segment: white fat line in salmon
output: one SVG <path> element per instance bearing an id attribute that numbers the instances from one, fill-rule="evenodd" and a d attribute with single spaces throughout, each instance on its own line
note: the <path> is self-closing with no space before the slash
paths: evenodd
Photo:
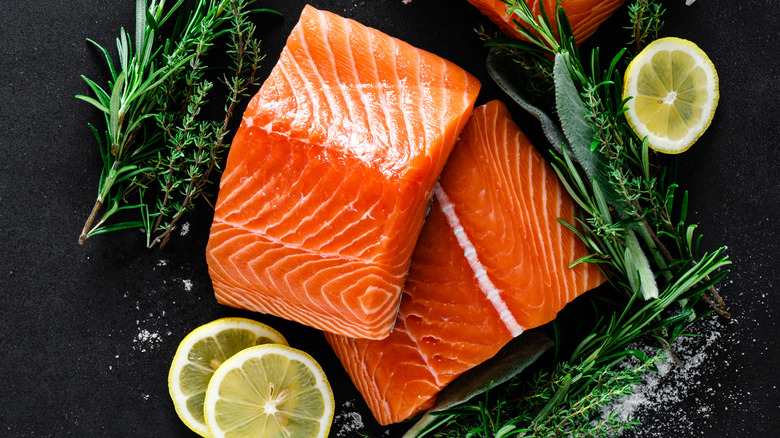
<path id="1" fill-rule="evenodd" d="M 479 286 L 482 291 L 498 313 L 502 321 L 513 336 L 518 336 L 524 331 L 523 327 L 519 325 L 505 303 L 500 296 L 500 292 L 493 284 L 487 274 L 485 267 L 479 260 L 474 246 L 469 239 L 464 230 L 455 212 L 452 204 L 447 195 L 437 182 L 434 193 L 449 224 L 476 278 Z"/>

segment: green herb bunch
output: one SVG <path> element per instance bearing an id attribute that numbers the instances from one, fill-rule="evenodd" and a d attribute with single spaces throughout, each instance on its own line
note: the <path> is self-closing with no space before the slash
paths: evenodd
<path id="1" fill-rule="evenodd" d="M 553 370 L 522 374 L 465 405 L 438 413 L 440 420 L 421 434 L 439 437 L 514 436 L 543 437 L 576 436 L 611 436 L 621 429 L 634 427 L 637 422 L 602 412 L 612 401 L 631 392 L 631 387 L 663 357 L 675 358 L 671 346 L 695 321 L 714 312 L 728 318 L 725 306 L 714 286 L 728 273 L 723 268 L 730 263 L 722 247 L 710 253 L 701 252 L 696 225 L 687 223 L 688 193 L 679 196 L 675 176 L 676 162 L 649 150 L 646 140 L 637 137 L 623 117 L 626 101 L 622 96 L 622 79 L 618 68 L 625 60 L 626 49 L 622 50 L 604 67 L 595 48 L 587 62 L 580 54 L 564 10 L 558 5 L 556 10 L 535 17 L 524 0 L 504 0 L 526 42 L 490 38 L 486 45 L 493 46 L 487 66 L 492 77 L 517 103 L 538 118 L 554 148 L 551 152 L 553 169 L 581 210 L 575 224 L 560 222 L 583 241 L 590 254 L 571 264 L 596 263 L 603 269 L 611 286 L 588 294 L 596 319 L 585 331 L 567 332 L 555 321 L 552 325 L 556 340 Z M 638 52 L 662 27 L 662 8 L 653 0 L 637 0 L 628 7 L 634 46 Z M 539 107 L 527 94 L 546 87 L 521 88 L 521 78 L 528 66 L 547 69 L 555 104 L 550 108 Z M 712 306 L 703 314 L 693 309 L 702 298 Z M 559 37 L 552 31 L 554 19 Z"/>
<path id="2" fill-rule="evenodd" d="M 84 76 L 95 97 L 80 95 L 76 97 L 93 105 L 105 114 L 105 129 L 101 131 L 93 125 L 88 124 L 97 139 L 103 166 L 99 181 L 97 198 L 79 238 L 79 244 L 94 235 L 123 229 L 140 228 L 144 230 L 147 247 L 165 246 L 183 214 L 190 212 L 219 167 L 225 149 L 229 123 L 237 105 L 258 82 L 257 73 L 262 56 L 259 50 L 260 41 L 255 37 L 256 28 L 248 19 L 252 0 L 197 0 L 191 7 L 180 0 L 168 7 L 165 0 L 136 0 L 135 47 L 129 33 L 122 29 L 117 40 L 118 65 L 106 49 L 88 38 L 105 56 L 111 77 L 106 90 Z M 217 88 L 211 79 L 213 68 L 208 63 L 217 57 L 209 56 L 212 48 L 226 39 L 231 64 L 223 70 L 221 80 L 226 90 L 224 116 L 217 120 L 206 120 L 204 109 Z M 162 31 L 170 32 L 171 38 L 163 38 Z"/>

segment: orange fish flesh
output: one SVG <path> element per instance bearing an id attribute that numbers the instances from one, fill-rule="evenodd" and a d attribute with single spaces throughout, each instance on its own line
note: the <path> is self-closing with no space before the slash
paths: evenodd
<path id="1" fill-rule="evenodd" d="M 338 15 L 306 5 L 271 74 L 249 104 L 233 141 L 221 183 L 206 254 L 217 301 L 227 305 L 275 315 L 327 331 L 357 338 L 380 339 L 391 333 L 413 250 L 423 223 L 436 181 L 472 109 L 481 84 L 465 70 L 437 56 Z"/>
<path id="2" fill-rule="evenodd" d="M 435 191 L 434 201 L 415 250 L 395 329 L 389 337 L 379 341 L 363 340 L 330 334 L 326 337 L 380 424 L 389 424 L 404 420 L 432 406 L 439 391 L 456 377 L 494 355 L 515 336 L 551 321 L 569 301 L 606 281 L 601 271 L 593 264 L 581 264 L 569 269 L 570 263 L 587 254 L 584 245 L 573 233 L 558 222 L 558 217 L 572 223 L 577 208 L 550 166 L 515 124 L 503 102 L 493 101 L 475 109 L 451 155 Z"/>
<path id="3" fill-rule="evenodd" d="M 594 34 L 599 26 L 606 21 L 626 0 L 562 0 L 561 5 L 565 10 L 577 44 L 581 44 Z M 506 34 L 515 38 L 524 39 L 522 35 L 517 31 L 513 16 L 507 14 L 508 5 L 500 0 L 467 0 L 477 8 Z M 558 37 L 557 28 L 553 12 L 558 0 L 527 0 L 528 4 L 535 17 L 540 16 L 542 5 L 554 31 Z"/>

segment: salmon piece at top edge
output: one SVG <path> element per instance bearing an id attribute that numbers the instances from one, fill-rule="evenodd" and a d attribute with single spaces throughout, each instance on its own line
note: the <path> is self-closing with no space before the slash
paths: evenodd
<path id="1" fill-rule="evenodd" d="M 515 124 L 503 102 L 492 101 L 475 109 L 458 141 L 435 189 L 434 201 L 415 250 L 395 329 L 386 339 L 376 341 L 326 334 L 327 339 L 380 424 L 401 422 L 432 406 L 439 392 L 456 377 L 493 356 L 515 336 L 553 320 L 561 309 L 578 296 L 604 282 L 605 278 L 597 266 L 588 263 L 569 268 L 569 264 L 588 253 L 575 234 L 558 222 L 559 217 L 573 224 L 576 206 L 550 166 Z"/>
<path id="2" fill-rule="evenodd" d="M 565 10 L 573 32 L 576 44 L 580 45 L 593 35 L 600 25 L 606 21 L 626 0 L 562 0 L 561 5 Z M 467 0 L 473 5 L 478 8 L 481 13 L 487 17 L 505 33 L 510 36 L 519 39 L 525 39 L 516 29 L 513 16 L 506 13 L 509 5 L 500 0 Z M 544 11 L 551 23 L 552 29 L 557 39 L 558 36 L 557 27 L 553 12 L 558 0 L 528 0 L 527 3 L 535 17 L 541 16 L 541 6 L 545 7 Z"/>
<path id="3" fill-rule="evenodd" d="M 217 300 L 223 304 L 279 316 L 326 331 L 358 338 L 382 339 L 388 335 L 393 327 L 412 253 L 430 202 L 433 187 L 472 109 L 481 83 L 462 68 L 437 56 L 339 15 L 306 6 L 269 77 L 251 100 L 233 142 L 221 182 L 206 256 Z"/>

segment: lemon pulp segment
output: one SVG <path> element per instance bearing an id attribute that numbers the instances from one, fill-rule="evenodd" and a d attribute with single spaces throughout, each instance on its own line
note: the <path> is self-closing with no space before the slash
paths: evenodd
<path id="1" fill-rule="evenodd" d="M 210 437 L 204 418 L 203 407 L 206 390 L 215 370 L 230 357 L 247 348 L 261 344 L 272 343 L 286 344 L 284 337 L 275 330 L 262 323 L 242 318 L 223 318 L 204 325 L 195 329 L 182 340 L 174 357 L 169 374 L 169 391 L 178 415 L 189 428 L 204 437 Z"/>
<path id="2" fill-rule="evenodd" d="M 624 98 L 630 97 L 626 118 L 631 126 L 640 138 L 648 138 L 649 147 L 662 152 L 678 153 L 688 149 L 701 135 L 710 124 L 719 98 L 718 79 L 714 66 L 704 52 L 691 42 L 677 38 L 664 38 L 655 41 L 646 47 L 630 64 L 626 71 L 624 85 Z"/>
<path id="3" fill-rule="evenodd" d="M 211 435 L 215 437 L 313 437 L 327 437 L 334 412 L 334 403 L 331 388 L 320 367 L 310 356 L 298 350 L 279 345 L 263 345 L 245 350 L 228 360 L 214 375 L 207 391 L 204 411 Z"/>

